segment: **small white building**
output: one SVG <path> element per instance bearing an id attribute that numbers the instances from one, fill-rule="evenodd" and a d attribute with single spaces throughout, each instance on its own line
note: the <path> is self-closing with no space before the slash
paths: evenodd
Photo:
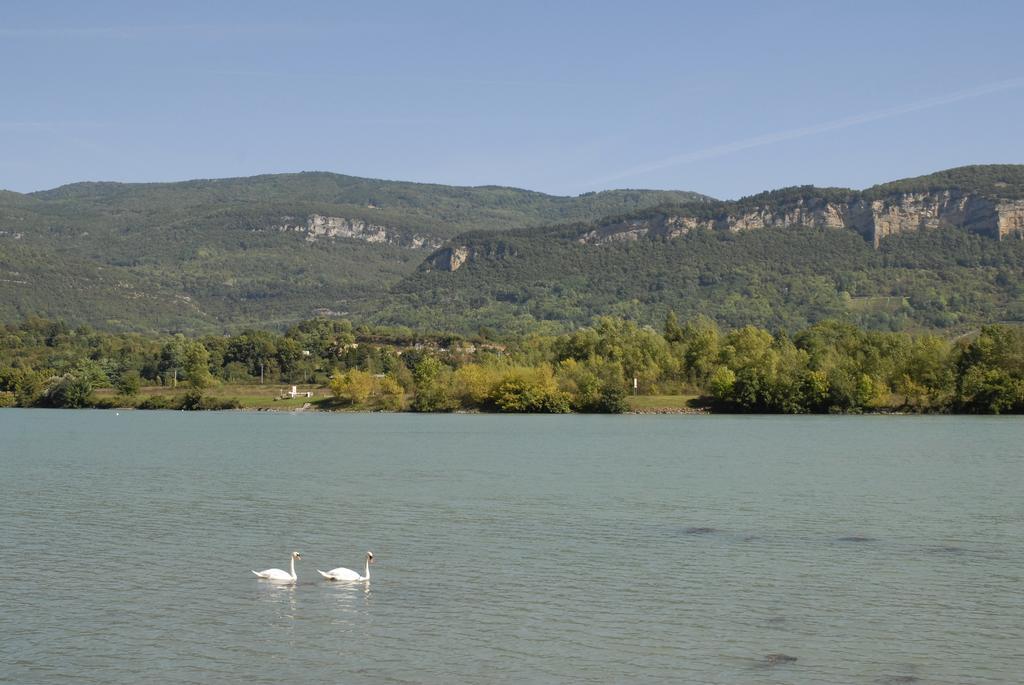
<path id="1" fill-rule="evenodd" d="M 304 397 L 309 398 L 313 397 L 313 391 L 298 391 L 297 386 L 293 385 L 287 393 L 286 393 L 289 398 L 294 399 L 297 397 Z"/>

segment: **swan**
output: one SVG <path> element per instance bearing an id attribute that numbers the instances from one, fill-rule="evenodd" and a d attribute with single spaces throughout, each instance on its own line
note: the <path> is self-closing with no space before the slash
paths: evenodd
<path id="1" fill-rule="evenodd" d="M 277 581 L 297 582 L 297 577 L 295 570 L 295 560 L 301 560 L 301 554 L 297 551 L 293 551 L 291 555 L 291 569 L 290 573 L 280 569 L 273 568 L 258 572 L 254 570 L 251 572 L 260 578 Z"/>
<path id="2" fill-rule="evenodd" d="M 316 569 L 323 577 L 329 580 L 353 582 L 362 581 L 368 581 L 370 577 L 369 567 L 373 560 L 374 556 L 372 552 L 368 551 L 365 558 L 365 566 L 364 575 L 360 576 L 357 572 L 347 568 L 342 567 L 336 568 L 326 572 Z"/>

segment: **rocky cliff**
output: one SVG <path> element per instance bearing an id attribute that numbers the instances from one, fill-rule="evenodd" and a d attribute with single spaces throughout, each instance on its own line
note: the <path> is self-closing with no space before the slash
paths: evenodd
<path id="1" fill-rule="evenodd" d="M 636 216 L 598 222 L 571 232 L 572 240 L 581 245 L 603 245 L 616 242 L 649 239 L 672 240 L 696 230 L 738 232 L 796 226 L 828 230 L 854 230 L 878 248 L 884 238 L 903 233 L 948 228 L 966 231 L 998 240 L 1024 237 L 1024 200 L 1017 197 L 1006 198 L 954 188 L 905 192 L 859 191 L 805 187 L 774 191 L 733 202 L 711 202 L 645 212 Z M 516 252 L 508 244 L 498 246 L 493 237 L 485 240 L 456 240 L 431 255 L 424 264 L 424 270 L 454 271 L 477 258 L 502 258 Z"/>
<path id="2" fill-rule="evenodd" d="M 437 270 L 454 272 L 467 262 L 480 258 L 501 259 L 518 255 L 517 250 L 511 245 L 503 241 L 483 242 L 484 243 L 450 245 L 438 250 L 429 256 L 420 269 L 427 271 Z"/>
<path id="3" fill-rule="evenodd" d="M 314 242 L 322 238 L 348 238 L 374 243 L 387 244 L 416 249 L 437 249 L 443 243 L 438 238 L 411 233 L 392 227 L 370 223 L 360 219 L 327 216 L 313 214 L 307 217 L 305 223 L 297 222 L 291 217 L 286 217 L 282 224 L 274 227 L 281 231 L 293 231 L 305 234 L 306 241 Z"/>
<path id="4" fill-rule="evenodd" d="M 601 225 L 580 235 L 577 241 L 582 244 L 599 244 L 650 237 L 672 239 L 697 229 L 737 232 L 777 227 L 801 226 L 824 229 L 848 229 L 860 233 L 877 248 L 883 238 L 896 234 L 947 227 L 960 229 L 999 240 L 1024 237 L 1024 200 L 992 198 L 957 190 L 903 193 L 878 198 L 866 193 L 852 193 L 849 198 L 839 200 L 816 196 L 810 190 L 801 196 L 783 201 L 766 200 L 758 203 L 755 198 L 734 203 L 724 203 L 715 211 L 695 215 L 665 213 L 642 218 L 622 220 Z"/>
<path id="5" fill-rule="evenodd" d="M 1014 199 L 1004 200 L 956 190 L 937 191 L 900 194 L 881 199 L 859 199 L 852 209 L 852 227 L 867 237 L 877 247 L 882 239 L 899 233 L 947 227 L 955 228 L 1001 240 L 1013 237 L 1020 238 L 1024 227 L 1024 200 Z"/>

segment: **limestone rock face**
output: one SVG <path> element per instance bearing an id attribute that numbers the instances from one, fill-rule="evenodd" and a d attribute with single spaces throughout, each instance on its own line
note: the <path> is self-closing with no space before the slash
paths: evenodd
<path id="1" fill-rule="evenodd" d="M 948 227 L 959 229 L 1000 240 L 1013 237 L 1024 238 L 1024 200 L 997 200 L 952 189 L 930 192 L 900 193 L 879 199 L 867 199 L 858 192 L 845 201 L 830 201 L 812 197 L 800 198 L 783 203 L 766 202 L 761 205 L 730 203 L 711 217 L 657 216 L 648 219 L 624 221 L 605 225 L 582 234 L 576 239 L 580 244 L 599 245 L 640 239 L 644 237 L 672 239 L 698 229 L 737 232 L 781 227 L 800 226 L 823 229 L 845 229 L 857 231 L 877 248 L 882 240 L 892 235 Z"/>
<path id="2" fill-rule="evenodd" d="M 997 217 L 997 224 L 998 238 L 1001 239 L 1013 237 L 1020 238 L 1024 237 L 1024 200 L 1015 200 L 996 203 L 995 210 Z"/>
<path id="3" fill-rule="evenodd" d="M 637 240 L 644 237 L 655 237 L 667 239 L 677 238 L 698 229 L 738 232 L 776 227 L 801 226 L 836 229 L 848 227 L 848 206 L 820 201 L 805 202 L 801 200 L 796 206 L 781 209 L 767 205 L 741 212 L 725 212 L 710 218 L 679 216 L 672 215 L 641 220 L 633 220 L 606 225 L 588 232 L 577 238 L 578 243 L 597 245 L 626 240 Z"/>
<path id="4" fill-rule="evenodd" d="M 346 238 L 361 240 L 371 243 L 389 244 L 416 249 L 435 249 L 441 245 L 441 240 L 418 234 L 410 234 L 391 227 L 369 223 L 363 220 L 313 214 L 308 217 L 305 224 L 285 222 L 276 228 L 282 231 L 293 231 L 305 234 L 305 241 L 314 242 L 320 239 Z"/>
<path id="5" fill-rule="evenodd" d="M 711 202 L 662 212 L 655 210 L 646 216 L 616 220 L 590 226 L 568 238 L 583 246 L 597 246 L 644 240 L 672 240 L 697 231 L 740 232 L 799 226 L 824 230 L 854 230 L 878 249 L 882 240 L 895 235 L 946 228 L 961 230 L 999 240 L 1024 237 L 1024 199 L 1012 199 L 962 190 L 958 187 L 914 192 L 859 191 L 808 187 L 775 191 L 733 202 Z M 484 240 L 449 244 L 437 250 L 426 259 L 420 269 L 453 272 L 478 259 L 502 259 L 516 255 L 516 247 L 500 240 Z M 325 217 L 311 217 L 309 226 L 310 240 L 321 235 L 344 235 L 374 242 L 393 242 L 392 232 L 384 227 Z M 441 247 L 426 242 L 427 247 Z"/>
<path id="6" fill-rule="evenodd" d="M 847 226 L 847 217 L 848 207 L 843 204 L 801 199 L 792 207 L 779 208 L 764 206 L 751 211 L 728 215 L 717 223 L 717 227 L 733 232 L 775 227 L 804 226 L 819 228 L 843 228 Z"/>
<path id="7" fill-rule="evenodd" d="M 900 233 L 934 229 L 943 226 L 963 226 L 970 207 L 971 198 L 953 191 L 944 191 L 929 193 L 906 193 L 874 201 L 857 200 L 854 204 L 852 215 L 856 217 L 853 227 L 878 247 L 882 239 Z"/>
<path id="8" fill-rule="evenodd" d="M 475 251 L 467 246 L 457 245 L 447 247 L 436 252 L 427 258 L 425 265 L 428 270 L 435 270 L 453 272 L 460 268 L 473 254 Z"/>
<path id="9" fill-rule="evenodd" d="M 861 204 L 866 206 L 857 207 L 858 225 L 853 226 L 873 242 L 877 248 L 883 238 L 901 233 L 948 227 L 960 229 L 999 240 L 1021 236 L 1024 231 L 1024 201 L 1018 200 L 1001 201 L 953 190 L 925 193 L 909 193 Z"/>
<path id="10" fill-rule="evenodd" d="M 428 257 L 421 268 L 427 271 L 436 270 L 441 271 L 454 272 L 468 262 L 483 258 L 498 259 L 515 256 L 517 252 L 513 247 L 503 241 L 498 241 L 491 243 L 482 243 L 474 245 L 451 245 L 438 250 Z"/>
<path id="11" fill-rule="evenodd" d="M 635 241 L 645 237 L 671 239 L 683 236 L 697 229 L 714 229 L 719 226 L 714 220 L 672 215 L 640 220 L 631 220 L 602 226 L 579 236 L 576 240 L 579 244 L 599 245 L 622 241 Z"/>
<path id="12" fill-rule="evenodd" d="M 469 249 L 464 246 L 458 246 L 450 249 L 449 271 L 455 271 L 464 264 L 469 257 L 470 253 Z"/>

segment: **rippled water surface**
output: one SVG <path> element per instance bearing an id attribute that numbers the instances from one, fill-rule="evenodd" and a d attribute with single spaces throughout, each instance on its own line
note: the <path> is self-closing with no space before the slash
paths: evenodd
<path id="1" fill-rule="evenodd" d="M 0 543 L 5 563 L 0 632 L 0 681 L 17 683 L 433 683 L 568 682 L 821 683 L 1020 683 L 1024 665 L 1024 425 L 1019 419 L 935 417 L 556 417 L 275 414 L 2 410 L 0 414 Z M 321 581 L 313 568 L 359 567 L 366 549 L 376 554 L 370 584 L 338 585 Z M 258 580 L 248 570 L 285 567 L 291 550 L 302 551 L 296 586 L 282 587 Z"/>

